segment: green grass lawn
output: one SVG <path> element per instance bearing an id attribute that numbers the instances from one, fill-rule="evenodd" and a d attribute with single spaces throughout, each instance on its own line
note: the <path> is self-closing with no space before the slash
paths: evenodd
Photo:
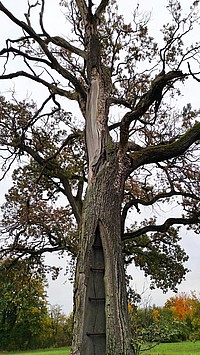
<path id="1" fill-rule="evenodd" d="M 152 349 L 148 351 L 142 352 L 142 354 L 147 355 L 200 355 L 200 341 L 194 343 L 190 342 L 171 343 L 165 344 L 161 344 Z M 70 348 L 63 348 L 59 349 L 55 349 L 39 350 L 24 352 L 0 352 L 0 355 L 70 355 Z"/>
<path id="2" fill-rule="evenodd" d="M 70 348 L 62 348 L 60 349 L 56 349 L 38 350 L 32 351 L 16 352 L 0 352 L 0 355 L 70 355 Z"/>
<path id="3" fill-rule="evenodd" d="M 160 344 L 154 348 L 148 351 L 142 352 L 142 354 L 147 355 L 196 355 L 200 354 L 200 341 L 194 343 L 190 342 L 171 343 L 165 344 Z"/>

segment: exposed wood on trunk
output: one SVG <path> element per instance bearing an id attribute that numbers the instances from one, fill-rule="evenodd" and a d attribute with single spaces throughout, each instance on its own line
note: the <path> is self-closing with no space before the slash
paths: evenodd
<path id="1" fill-rule="evenodd" d="M 84 326 L 84 336 L 85 340 L 83 344 L 83 354 L 90 354 L 101 355 L 106 353 L 106 331 L 105 308 L 105 298 L 104 275 L 104 258 L 102 245 L 99 232 L 99 228 L 97 228 L 94 243 L 92 247 L 91 258 L 91 266 L 89 271 L 87 291 L 86 302 L 86 307 L 87 309 Z"/>
<path id="2" fill-rule="evenodd" d="M 101 354 L 98 352 L 96 353 L 84 351 L 91 348 L 95 343 L 96 349 L 100 349 L 98 343 L 104 344 L 104 334 L 106 338 L 106 348 L 105 352 L 101 352 L 102 355 L 121 355 L 123 354 L 132 355 L 128 322 L 126 291 L 123 260 L 121 242 L 121 228 L 120 219 L 122 191 L 119 188 L 119 176 L 118 178 L 119 164 L 116 157 L 112 161 L 108 162 L 106 166 L 102 168 L 91 182 L 88 189 L 83 209 L 83 213 L 80 248 L 79 251 L 79 261 L 77 266 L 74 299 L 75 303 L 75 315 L 73 348 L 72 355 Z M 98 279 L 97 284 L 103 281 L 103 285 L 96 295 L 97 298 L 104 298 L 105 293 L 105 303 L 99 300 L 99 306 L 101 310 L 101 316 L 103 321 L 105 314 L 105 321 L 106 331 L 103 327 L 90 329 L 90 324 L 93 324 L 92 316 L 90 307 L 94 307 L 93 302 L 88 303 L 88 297 L 93 298 L 94 294 L 89 295 L 94 270 L 91 273 L 91 267 L 95 269 Z M 100 265 L 93 264 L 94 256 L 94 247 L 96 235 L 98 228 L 103 250 L 103 255 L 104 265 Z M 93 317 L 98 316 L 94 312 Z M 87 312 L 90 313 L 87 319 Z M 104 270 L 99 270 L 104 266 Z M 121 180 L 121 188 L 123 183 Z"/>
<path id="3" fill-rule="evenodd" d="M 92 178 L 93 174 L 93 169 L 98 162 L 99 158 L 100 158 L 102 146 L 101 145 L 101 133 L 97 123 L 98 117 L 98 112 L 99 92 L 100 88 L 99 87 L 99 75 L 96 69 L 97 68 L 93 68 L 93 73 L 92 73 L 90 90 L 88 96 L 86 111 L 86 118 L 87 116 L 86 125 L 86 140 L 88 156 L 89 164 L 89 182 Z"/>

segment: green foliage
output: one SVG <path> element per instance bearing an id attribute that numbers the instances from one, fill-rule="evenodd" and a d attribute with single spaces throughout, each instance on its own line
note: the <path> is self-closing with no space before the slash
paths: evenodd
<path id="1" fill-rule="evenodd" d="M 195 341 L 200 340 L 200 297 L 194 292 L 189 293 L 191 294 L 182 293 L 174 297 L 171 297 L 165 304 L 163 311 L 167 310 L 167 311 L 171 313 L 171 319 L 176 321 L 179 325 L 180 331 L 179 340 L 188 340 Z"/>
<path id="2" fill-rule="evenodd" d="M 180 284 L 188 270 L 183 264 L 189 259 L 183 248 L 178 243 L 181 239 L 176 229 L 172 227 L 166 232 L 164 233 L 154 233 L 136 236 L 133 241 L 125 243 L 124 249 L 127 255 L 126 262 L 128 264 L 134 261 L 135 265 L 140 267 L 144 272 L 146 276 L 150 276 L 151 282 L 150 288 L 153 289 L 156 287 L 161 288 L 164 292 L 170 289 L 177 291 L 177 285 Z M 156 221 L 151 221 L 152 225 Z M 132 227 L 134 231 L 135 226 Z M 142 224 L 145 225 L 146 221 Z"/>
<path id="3" fill-rule="evenodd" d="M 130 305 L 129 307 L 129 311 L 131 322 L 131 328 L 133 336 L 132 337 L 132 347 L 134 355 L 138 355 L 142 352 L 148 349 L 155 347 L 159 343 L 168 341 L 177 332 L 175 323 L 172 327 L 172 321 L 170 318 L 170 322 L 164 317 L 160 315 L 158 309 L 150 307 L 140 308 L 134 307 Z"/>
<path id="4" fill-rule="evenodd" d="M 49 316 L 50 316 L 49 321 L 49 327 L 51 331 L 51 333 L 50 342 L 51 346 L 56 347 L 70 346 L 72 341 L 72 319 L 73 315 L 72 313 L 68 316 L 67 316 L 63 313 L 62 309 L 59 305 L 55 305 L 50 307 Z"/>
<path id="5" fill-rule="evenodd" d="M 61 174 L 61 180 L 70 179 L 70 187 L 76 188 L 78 184 L 81 191 L 81 183 L 83 184 L 83 176 L 84 154 L 82 148 L 82 136 L 78 133 L 74 133 L 73 119 L 68 112 L 52 110 L 50 117 L 48 114 L 34 119 L 37 114 L 37 109 L 35 104 L 22 102 L 18 103 L 10 103 L 0 96 L 0 114 L 1 118 L 0 133 L 0 142 L 2 146 L 7 142 L 10 147 L 11 156 L 15 151 L 17 146 L 20 148 L 19 167 L 14 170 L 12 176 L 13 184 L 6 195 L 6 201 L 1 207 L 3 215 L 3 220 L 1 226 L 1 233 L 11 238 L 4 238 L 4 248 L 1 249 L 1 255 L 5 255 L 14 256 L 23 254 L 27 250 L 32 251 L 31 256 L 36 258 L 44 252 L 51 251 L 60 251 L 67 250 L 72 255 L 76 255 L 77 250 L 77 229 L 72 214 L 72 209 L 68 204 L 64 207 L 60 205 L 59 200 L 62 194 L 66 198 L 66 193 L 60 182 L 52 180 L 57 174 Z M 21 164 L 21 159 L 24 154 L 23 147 L 28 142 L 30 160 L 26 160 Z M 3 167 L 3 176 L 10 163 L 9 156 L 8 156 Z M 64 139 L 67 133 L 64 127 L 66 127 L 72 134 L 69 139 Z M 20 138 L 20 132 L 27 130 L 27 138 Z M 15 247 L 11 250 L 10 246 L 11 240 Z M 41 158 L 40 153 L 45 165 L 41 166 Z M 76 182 L 79 177 L 81 182 Z M 50 167 L 45 169 L 46 164 Z M 8 139 L 8 130 L 10 139 Z M 10 253 L 6 252 L 10 249 Z M 53 174 L 52 169 L 55 170 Z"/>
<path id="6" fill-rule="evenodd" d="M 29 349 L 51 347 L 57 347 L 70 346 L 72 337 L 72 315 L 66 316 L 62 311 L 61 307 L 57 306 L 53 306 L 49 309 L 45 288 L 47 285 L 45 276 L 43 272 L 31 264 L 30 261 L 25 259 L 21 260 L 12 259 L 1 262 L 0 267 L 1 276 L 0 283 L 0 350 L 10 350 Z"/>
<path id="7" fill-rule="evenodd" d="M 152 307 L 148 305 L 144 307 L 138 307 L 138 303 L 140 303 L 141 299 L 134 297 L 131 298 L 137 302 L 135 303 L 129 303 L 129 312 L 133 337 L 132 338 L 132 347 L 135 355 L 139 355 L 142 352 L 152 348 L 161 343 L 167 343 L 188 341 L 196 341 L 200 340 L 200 324 L 199 320 L 200 310 L 200 300 L 194 291 L 190 295 L 184 294 L 184 293 L 168 299 L 163 307 Z"/>
<path id="8" fill-rule="evenodd" d="M 0 285 L 0 348 L 10 350 L 18 348 L 19 349 L 25 349 L 33 347 L 39 347 L 41 344 L 41 334 L 43 331 L 48 314 L 47 308 L 46 293 L 44 289 L 45 285 L 45 278 L 43 274 L 41 274 L 25 259 L 20 261 L 12 259 L 1 262 L 0 267 L 1 274 Z"/>

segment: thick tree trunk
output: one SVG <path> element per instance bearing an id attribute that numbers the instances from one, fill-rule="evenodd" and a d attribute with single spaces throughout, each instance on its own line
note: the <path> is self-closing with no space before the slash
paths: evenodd
<path id="1" fill-rule="evenodd" d="M 116 158 L 114 162 L 106 163 L 94 179 L 89 185 L 84 205 L 82 220 L 80 248 L 77 265 L 74 298 L 75 307 L 74 324 L 74 334 L 72 352 L 73 355 L 119 355 L 132 354 L 130 347 L 130 336 L 128 322 L 126 291 L 121 242 L 120 210 L 121 206 L 121 184 L 118 174 L 119 167 Z"/>
<path id="2" fill-rule="evenodd" d="M 101 65 L 100 46 L 97 27 L 97 18 L 91 14 L 91 18 L 85 17 L 88 52 L 87 66 L 89 82 L 86 109 L 83 113 L 86 121 L 85 133 L 88 158 L 88 187 L 82 213 L 82 220 L 80 228 L 80 241 L 74 293 L 74 331 L 72 351 L 72 355 L 131 355 L 126 294 L 126 290 L 121 243 L 121 224 L 120 220 L 122 193 L 124 185 L 122 164 L 118 163 L 120 159 L 109 135 L 107 123 L 109 110 L 108 101 L 112 87 L 110 70 Z"/>

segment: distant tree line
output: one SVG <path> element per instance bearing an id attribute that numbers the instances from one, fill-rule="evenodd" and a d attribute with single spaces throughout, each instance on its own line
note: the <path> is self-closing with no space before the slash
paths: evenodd
<path id="1" fill-rule="evenodd" d="M 134 295 L 134 300 L 129 302 L 128 308 L 131 321 L 132 335 L 133 333 L 132 346 L 134 351 L 134 355 L 139 355 L 143 350 L 151 348 L 160 343 L 187 341 L 195 341 L 200 340 L 200 297 L 194 292 L 182 293 L 168 299 L 163 307 L 150 306 L 148 305 L 141 307 L 140 304 L 140 295 Z"/>
<path id="2" fill-rule="evenodd" d="M 66 316 L 59 305 L 50 306 L 47 300 L 46 288 L 47 284 L 45 273 L 37 267 L 37 269 L 31 264 L 30 260 L 21 260 L 13 259 L 1 261 L 0 266 L 0 272 L 1 276 L 0 281 L 0 350 L 21 350 L 41 348 L 52 347 L 58 347 L 71 345 L 72 331 L 72 315 Z"/>

